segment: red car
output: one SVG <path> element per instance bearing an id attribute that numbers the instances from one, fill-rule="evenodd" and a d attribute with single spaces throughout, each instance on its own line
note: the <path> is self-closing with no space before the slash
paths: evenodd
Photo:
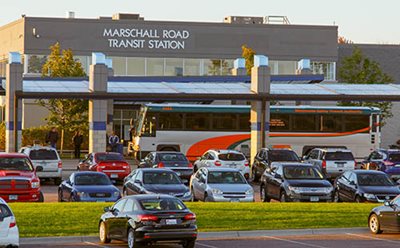
<path id="1" fill-rule="evenodd" d="M 103 172 L 113 180 L 123 180 L 126 176 L 130 174 L 131 170 L 130 166 L 128 163 L 120 153 L 106 152 L 100 152 L 96 153 L 92 153 L 88 154 L 84 160 L 79 163 L 78 170 L 83 171 L 92 171 Z"/>
<path id="2" fill-rule="evenodd" d="M 28 156 L 24 154 L 16 153 L 0 153 L 0 197 L 9 202 L 43 202 L 44 198 L 40 186 L 40 181 L 35 171 L 40 171 L 44 169 L 40 166 L 37 166 L 35 170 Z"/>

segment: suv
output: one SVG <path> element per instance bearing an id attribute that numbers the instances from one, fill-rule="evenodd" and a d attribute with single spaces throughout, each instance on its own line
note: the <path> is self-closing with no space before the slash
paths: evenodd
<path id="1" fill-rule="evenodd" d="M 13 153 L 0 153 L 0 197 L 9 202 L 43 202 L 44 198 L 40 188 L 40 181 L 36 174 L 36 171 L 41 171 L 43 167 L 39 166 L 35 170 L 29 158 L 25 154 Z"/>
<path id="2" fill-rule="evenodd" d="M 59 185 L 62 181 L 62 162 L 58 154 L 56 149 L 50 147 L 35 145 L 31 147 L 25 147 L 21 148 L 20 152 L 25 154 L 29 157 L 33 164 L 36 169 L 38 165 L 44 169 L 37 173 L 40 179 L 54 179 L 54 184 Z"/>
<path id="3" fill-rule="evenodd" d="M 400 178 L 400 150 L 396 149 L 379 149 L 374 151 L 367 157 L 362 162 L 362 169 L 373 170 L 377 170 L 382 171 L 389 175 L 394 181 L 398 181 Z"/>
<path id="4" fill-rule="evenodd" d="M 19 245 L 19 231 L 16 222 L 15 217 L 13 213 L 5 201 L 1 198 L 0 199 L 0 247 L 18 247 Z"/>
<path id="5" fill-rule="evenodd" d="M 254 162 L 252 166 L 252 176 L 254 182 L 258 182 L 261 176 L 267 168 L 271 169 L 271 162 L 301 162 L 300 158 L 297 155 L 294 151 L 288 148 L 263 148 L 255 155 Z"/>
<path id="6" fill-rule="evenodd" d="M 221 167 L 234 168 L 239 170 L 246 179 L 249 179 L 250 174 L 249 163 L 243 153 L 235 150 L 209 150 L 204 153 L 202 157 L 194 163 L 194 172 L 203 167 Z"/>
<path id="7" fill-rule="evenodd" d="M 320 169 L 325 175 L 328 179 L 333 179 L 340 175 L 344 172 L 350 170 L 355 170 L 356 162 L 353 155 L 351 151 L 347 149 L 329 148 L 315 148 L 310 151 L 307 155 L 303 157 L 304 162 L 312 164 Z"/>

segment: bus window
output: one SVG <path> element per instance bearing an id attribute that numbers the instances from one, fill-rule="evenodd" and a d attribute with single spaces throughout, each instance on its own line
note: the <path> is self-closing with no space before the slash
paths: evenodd
<path id="1" fill-rule="evenodd" d="M 144 137 L 155 137 L 156 133 L 156 119 L 155 115 L 148 113 L 144 121 L 142 128 L 141 136 Z"/>
<path id="2" fill-rule="evenodd" d="M 342 127 L 342 115 L 320 115 L 319 118 L 320 122 L 319 131 L 324 132 L 342 132 L 343 128 Z"/>
<path id="3" fill-rule="evenodd" d="M 239 114 L 239 131 L 248 132 L 250 132 L 250 114 Z"/>
<path id="4" fill-rule="evenodd" d="M 315 132 L 317 131 L 317 127 L 316 117 L 315 115 L 304 114 L 300 114 L 298 115 L 292 115 L 292 130 L 290 131 L 297 132 Z"/>
<path id="5" fill-rule="evenodd" d="M 183 120 L 184 122 L 183 114 L 181 113 L 176 113 L 160 112 L 158 118 L 158 129 L 161 130 L 182 130 L 183 128 Z"/>
<path id="6" fill-rule="evenodd" d="M 289 114 L 272 114 L 271 112 L 270 123 L 270 129 L 272 132 L 281 131 L 289 131 Z"/>
<path id="7" fill-rule="evenodd" d="M 235 131 L 237 130 L 237 116 L 236 114 L 222 113 L 215 113 L 213 114 L 212 115 L 212 129 L 215 130 Z"/>
<path id="8" fill-rule="evenodd" d="M 344 128 L 346 132 L 359 130 L 361 129 L 368 128 L 370 125 L 370 119 L 368 115 L 345 115 L 343 116 Z M 365 132 L 369 132 L 369 130 L 365 130 Z"/>
<path id="9" fill-rule="evenodd" d="M 188 113 L 186 114 L 185 123 L 185 130 L 191 130 L 195 131 L 202 130 L 210 130 L 210 114 L 206 113 Z"/>

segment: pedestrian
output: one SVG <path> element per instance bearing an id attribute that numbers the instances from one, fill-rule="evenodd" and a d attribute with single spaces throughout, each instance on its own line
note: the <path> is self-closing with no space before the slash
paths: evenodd
<path id="1" fill-rule="evenodd" d="M 79 132 L 81 131 L 77 130 L 74 135 L 72 140 L 74 145 L 74 152 L 75 158 L 80 158 L 81 150 L 81 146 L 83 142 L 83 135 Z"/>
<path id="2" fill-rule="evenodd" d="M 59 137 L 58 133 L 56 129 L 56 127 L 52 127 L 52 128 L 48 133 L 46 137 L 46 143 L 50 143 L 50 146 L 55 149 L 56 149 L 56 145 Z"/>
<path id="3" fill-rule="evenodd" d="M 111 132 L 113 133 L 109 136 L 109 140 L 108 141 L 111 147 L 111 151 L 114 152 L 118 152 L 118 145 L 120 141 L 118 136 L 116 135 L 114 131 Z"/>

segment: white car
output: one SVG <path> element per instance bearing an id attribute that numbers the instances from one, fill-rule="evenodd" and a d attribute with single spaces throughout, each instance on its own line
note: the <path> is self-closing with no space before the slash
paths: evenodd
<path id="1" fill-rule="evenodd" d="M 11 210 L 5 201 L 1 198 L 0 199 L 0 247 L 18 247 L 19 245 L 19 233 L 18 226 L 17 226 L 15 218 Z"/>
<path id="2" fill-rule="evenodd" d="M 54 179 L 55 185 L 59 185 L 62 181 L 62 162 L 58 154 L 57 150 L 51 147 L 37 145 L 33 145 L 35 146 L 21 148 L 20 152 L 25 154 L 29 157 L 33 164 L 35 168 L 40 165 L 44 170 L 36 173 L 40 179 Z"/>
<path id="3" fill-rule="evenodd" d="M 238 169 L 245 178 L 248 180 L 250 173 L 249 163 L 244 154 L 238 151 L 234 150 L 209 150 L 204 153 L 202 157 L 197 160 L 194 164 L 194 172 L 201 168 L 206 167 L 221 167 Z"/>

